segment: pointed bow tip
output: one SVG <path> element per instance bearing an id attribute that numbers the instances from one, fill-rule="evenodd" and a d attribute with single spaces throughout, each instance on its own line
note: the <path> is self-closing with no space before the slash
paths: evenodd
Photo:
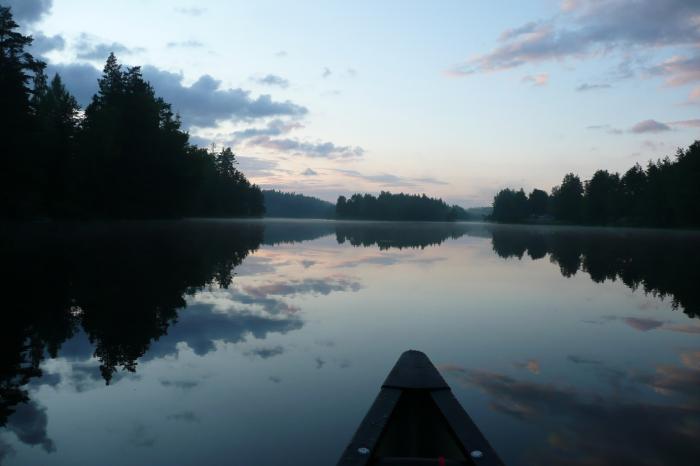
<path id="1" fill-rule="evenodd" d="M 402 354 L 382 386 L 384 388 L 413 389 L 431 390 L 444 389 L 449 389 L 448 385 L 425 353 L 417 350 L 408 350 Z"/>

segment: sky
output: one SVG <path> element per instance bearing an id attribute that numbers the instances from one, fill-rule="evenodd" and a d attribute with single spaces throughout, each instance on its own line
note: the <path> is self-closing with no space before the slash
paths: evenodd
<path id="1" fill-rule="evenodd" d="M 45 59 L 50 73 L 59 72 L 82 105 L 88 104 L 107 56 L 111 50 L 125 66 L 142 66 L 144 75 L 179 114 L 194 144 L 232 147 L 245 174 L 261 187 L 295 191 L 333 201 L 341 194 L 382 191 L 424 193 L 467 207 L 490 205 L 494 194 L 503 187 L 552 189 L 570 171 L 588 179 L 598 168 L 623 172 L 634 164 L 671 155 L 700 137 L 700 0 L 533 0 L 333 1 L 103 0 L 0 0 L 0 4 L 11 6 L 24 31 L 34 36 L 33 53 Z"/>

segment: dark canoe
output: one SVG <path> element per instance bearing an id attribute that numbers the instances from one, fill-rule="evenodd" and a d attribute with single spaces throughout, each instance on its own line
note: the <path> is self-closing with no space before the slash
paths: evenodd
<path id="1" fill-rule="evenodd" d="M 426 355 L 419 351 L 410 350 L 403 353 L 383 384 L 380 392 L 339 461 L 338 466 L 383 465 L 477 465 L 489 466 L 504 465 L 477 427 L 453 395 L 450 388 Z"/>

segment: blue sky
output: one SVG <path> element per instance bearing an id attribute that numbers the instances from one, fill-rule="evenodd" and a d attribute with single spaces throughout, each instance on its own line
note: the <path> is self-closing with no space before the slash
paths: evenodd
<path id="1" fill-rule="evenodd" d="M 126 65 L 144 65 L 144 74 L 181 115 L 195 142 L 203 144 L 231 145 L 239 156 L 242 169 L 259 185 L 312 194 L 331 200 L 343 193 L 384 190 L 429 193 L 466 206 L 489 205 L 494 192 L 506 186 L 551 189 L 569 170 L 588 178 L 597 167 L 621 172 L 637 162 L 670 155 L 700 136 L 700 3 L 696 0 L 366 1 L 271 1 L 244 2 L 148 0 L 0 0 L 13 7 L 24 30 L 36 36 L 36 52 L 44 56 L 51 70 L 60 72 L 83 103 L 90 97 L 107 53 L 112 49 Z"/>

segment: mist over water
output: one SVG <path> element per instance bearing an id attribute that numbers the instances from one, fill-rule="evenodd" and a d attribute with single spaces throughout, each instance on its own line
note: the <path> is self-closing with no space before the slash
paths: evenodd
<path id="1" fill-rule="evenodd" d="M 409 348 L 425 351 L 442 372 L 457 397 L 507 464 L 695 464 L 700 450 L 700 298 L 700 233 L 645 230 L 443 223 L 194 220 L 174 222 L 132 222 L 76 225 L 56 223 L 2 228 L 3 309 L 0 338 L 0 464 L 115 465 L 334 464 L 400 353 Z"/>

